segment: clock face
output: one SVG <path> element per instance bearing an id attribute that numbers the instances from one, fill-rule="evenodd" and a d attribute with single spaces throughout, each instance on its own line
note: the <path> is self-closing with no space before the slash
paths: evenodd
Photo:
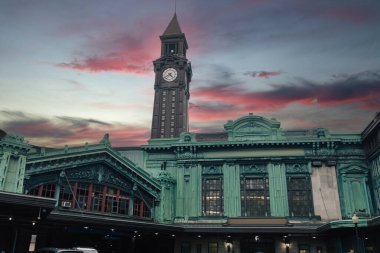
<path id="1" fill-rule="evenodd" d="M 167 68 L 163 73 L 163 79 L 166 81 L 170 82 L 175 80 L 177 76 L 177 72 L 176 69 L 172 68 Z"/>

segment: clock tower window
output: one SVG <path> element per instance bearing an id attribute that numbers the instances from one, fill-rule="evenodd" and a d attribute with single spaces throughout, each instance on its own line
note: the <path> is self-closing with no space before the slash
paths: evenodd
<path id="1" fill-rule="evenodd" d="M 175 54 L 177 54 L 177 44 L 175 43 L 169 43 L 167 44 L 166 45 L 166 55 Z"/>

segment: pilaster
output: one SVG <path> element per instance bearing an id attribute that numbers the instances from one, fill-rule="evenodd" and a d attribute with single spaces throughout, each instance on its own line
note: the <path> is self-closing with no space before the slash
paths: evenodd
<path id="1" fill-rule="evenodd" d="M 269 179 L 270 199 L 271 216 L 279 217 L 289 216 L 288 198 L 287 194 L 286 177 L 285 165 L 282 163 L 268 163 L 268 175 Z"/>
<path id="2" fill-rule="evenodd" d="M 223 165 L 224 187 L 224 212 L 225 216 L 232 217 L 236 217 L 241 216 L 241 212 L 240 189 L 240 170 L 238 165 L 233 163 L 226 163 Z"/>

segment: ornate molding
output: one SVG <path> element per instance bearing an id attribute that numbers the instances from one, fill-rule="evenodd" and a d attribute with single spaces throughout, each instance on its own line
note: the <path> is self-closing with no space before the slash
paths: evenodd
<path id="1" fill-rule="evenodd" d="M 293 174 L 303 174 L 310 173 L 308 164 L 300 163 L 296 163 L 294 164 L 285 164 L 286 172 L 286 173 Z"/>
<path id="2" fill-rule="evenodd" d="M 240 173 L 243 174 L 263 174 L 267 173 L 267 166 L 263 164 L 251 164 L 247 165 L 240 165 Z"/>
<path id="3" fill-rule="evenodd" d="M 219 165 L 207 165 L 202 168 L 202 174 L 207 175 L 218 175 L 222 174 L 222 167 Z"/>

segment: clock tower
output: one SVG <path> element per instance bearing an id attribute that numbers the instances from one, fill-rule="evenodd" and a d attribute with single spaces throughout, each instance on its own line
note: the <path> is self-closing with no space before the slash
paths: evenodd
<path id="1" fill-rule="evenodd" d="M 190 62 L 186 57 L 186 53 L 188 46 L 186 38 L 179 25 L 176 14 L 175 14 L 164 32 L 160 37 L 161 43 L 161 56 L 153 62 L 155 74 L 155 80 L 154 89 L 155 91 L 151 135 L 151 139 L 166 138 L 175 138 L 179 137 L 180 133 L 188 131 L 188 103 L 190 95 L 189 90 L 189 85 L 192 75 L 192 71 Z"/>

